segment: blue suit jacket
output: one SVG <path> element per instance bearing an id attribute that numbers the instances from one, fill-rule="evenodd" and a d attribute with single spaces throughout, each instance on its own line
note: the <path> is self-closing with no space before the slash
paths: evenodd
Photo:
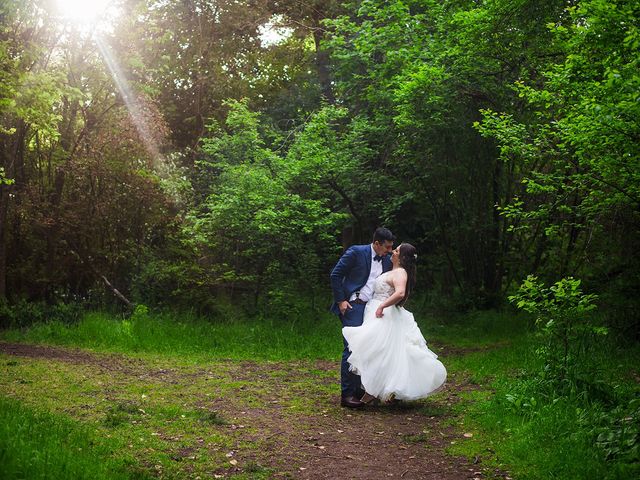
<path id="1" fill-rule="evenodd" d="M 369 277 L 371 266 L 371 247 L 369 243 L 366 245 L 356 245 L 349 248 L 340 259 L 332 271 L 330 276 L 334 302 L 331 308 L 332 313 L 339 314 L 338 303 L 349 299 L 354 292 L 362 288 L 366 283 Z M 385 255 L 382 261 L 383 273 L 392 269 L 392 265 L 390 255 Z"/>

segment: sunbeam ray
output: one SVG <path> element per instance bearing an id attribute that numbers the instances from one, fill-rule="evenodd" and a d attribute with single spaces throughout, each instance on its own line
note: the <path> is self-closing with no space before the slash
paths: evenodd
<path id="1" fill-rule="evenodd" d="M 153 135 L 150 130 L 140 109 L 138 100 L 113 54 L 108 44 L 97 34 L 95 38 L 97 46 L 114 80 L 132 119 L 134 125 L 146 149 L 151 156 L 155 168 L 162 163 L 162 156 Z"/>

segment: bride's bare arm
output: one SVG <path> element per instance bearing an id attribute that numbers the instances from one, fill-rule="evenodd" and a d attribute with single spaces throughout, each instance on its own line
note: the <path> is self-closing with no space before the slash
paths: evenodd
<path id="1" fill-rule="evenodd" d="M 391 282 L 394 288 L 394 293 L 381 303 L 376 311 L 376 317 L 382 317 L 384 308 L 394 305 L 404 298 L 405 294 L 407 279 L 407 274 L 405 270 L 399 267 L 391 276 Z"/>

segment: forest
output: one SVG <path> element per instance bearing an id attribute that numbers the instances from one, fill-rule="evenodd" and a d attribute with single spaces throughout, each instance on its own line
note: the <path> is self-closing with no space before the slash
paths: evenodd
<path id="1" fill-rule="evenodd" d="M 338 396 L 339 321 L 328 312 L 332 301 L 328 274 L 349 245 L 370 243 L 375 227 L 383 226 L 418 249 L 418 282 L 407 305 L 447 366 L 458 403 L 437 396 L 395 413 L 450 423 L 465 431 L 461 441 L 450 431 L 443 459 L 471 476 L 406 474 L 405 478 L 631 478 L 640 473 L 640 57 L 640 3 L 630 0 L 95 0 L 0 0 L 0 379 L 0 418 L 0 476 L 12 478 L 90 478 L 267 478 L 343 478 L 334 470 L 306 462 L 301 446 L 288 467 L 251 450 L 238 460 L 244 440 L 230 410 L 209 411 L 205 426 L 219 436 L 219 453 L 182 455 L 192 465 L 171 461 L 170 446 L 153 446 L 160 458 L 137 446 L 124 454 L 145 421 L 150 430 L 169 423 L 175 431 L 154 436 L 155 443 L 184 434 L 169 412 L 181 402 L 144 406 L 135 385 L 121 379 L 120 388 L 137 396 L 111 398 L 86 418 L 80 407 L 89 400 L 67 398 L 82 382 L 71 369 L 86 348 L 89 369 L 116 354 L 189 377 L 196 363 L 236 362 L 255 361 L 255 375 L 269 377 L 268 361 L 305 362 L 299 386 L 337 422 L 350 422 L 332 401 Z M 15 432 L 55 423 L 64 436 L 92 426 L 95 420 L 123 444 L 102 444 L 85 465 L 60 455 L 61 470 L 34 460 L 52 438 L 26 448 Z M 428 429 L 397 435 L 428 466 Z M 265 447 L 281 429 L 258 415 L 253 426 Z M 194 442 L 202 425 L 199 406 L 185 413 Z M 48 368 L 66 379 L 54 388 L 43 382 Z M 31 396 L 42 387 L 53 392 L 40 404 Z M 312 404 L 294 404 L 292 412 L 311 414 Z M 266 448 L 272 459 L 294 454 Z M 85 469 L 105 463 L 106 475 Z M 383 407 L 372 418 L 390 421 Z M 231 376 L 220 382 L 234 392 Z M 269 395 L 253 392 L 255 403 Z M 334 361 L 325 371 L 316 364 Z"/>

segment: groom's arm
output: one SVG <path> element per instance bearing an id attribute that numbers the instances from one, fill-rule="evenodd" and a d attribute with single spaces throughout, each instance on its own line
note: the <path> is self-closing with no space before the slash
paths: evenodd
<path id="1" fill-rule="evenodd" d="M 338 304 L 346 300 L 344 291 L 343 282 L 344 279 L 355 265 L 357 260 L 357 251 L 351 246 L 343 255 L 335 266 L 331 273 L 330 278 L 334 301 Z"/>

